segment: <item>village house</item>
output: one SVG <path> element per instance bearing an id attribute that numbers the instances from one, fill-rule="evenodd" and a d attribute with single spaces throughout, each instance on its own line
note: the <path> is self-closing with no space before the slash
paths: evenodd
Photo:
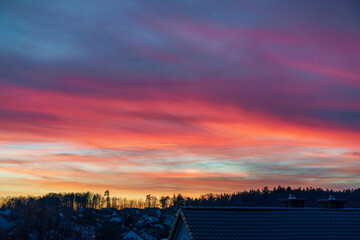
<path id="1" fill-rule="evenodd" d="M 123 239 L 126 240 L 145 240 L 136 233 L 132 230 L 130 231 L 123 236 Z"/>
<path id="2" fill-rule="evenodd" d="M 159 208 L 147 208 L 143 209 L 140 209 L 140 212 L 142 216 L 145 220 L 147 222 L 151 223 L 155 223 L 159 222 L 160 218 L 162 214 Z"/>
<path id="3" fill-rule="evenodd" d="M 8 231 L 13 228 L 16 224 L 16 222 L 10 220 L 10 214 L 11 214 L 10 210 L 6 210 L 8 211 L 1 211 L 0 214 L 0 231 Z"/>

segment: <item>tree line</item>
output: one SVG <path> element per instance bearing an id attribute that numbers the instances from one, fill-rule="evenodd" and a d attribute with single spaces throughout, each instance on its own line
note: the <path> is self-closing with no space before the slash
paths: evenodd
<path id="1" fill-rule="evenodd" d="M 279 199 L 287 198 L 291 193 L 296 197 L 306 199 L 305 205 L 309 207 L 317 207 L 319 204 L 318 200 L 327 198 L 332 194 L 337 198 L 346 200 L 345 207 L 360 207 L 360 188 L 340 190 L 336 191 L 327 189 L 307 187 L 305 188 L 296 188 L 277 186 L 279 187 L 271 189 L 267 187 L 260 189 L 246 190 L 234 193 L 228 193 L 218 194 L 208 193 L 196 198 L 188 197 L 178 194 L 174 194 L 171 196 L 165 196 L 157 197 L 149 194 L 143 199 L 128 199 L 124 197 L 111 197 L 108 189 L 102 194 L 89 192 L 77 193 L 49 193 L 40 197 L 26 196 L 0 198 L 0 205 L 3 209 L 14 208 L 18 205 L 24 206 L 34 204 L 34 202 L 39 202 L 46 205 L 57 206 L 76 209 L 81 208 L 91 208 L 95 209 L 110 208 L 118 209 L 129 208 L 166 208 L 173 207 L 177 208 L 183 206 L 222 206 L 267 207 L 276 207 L 280 206 Z"/>

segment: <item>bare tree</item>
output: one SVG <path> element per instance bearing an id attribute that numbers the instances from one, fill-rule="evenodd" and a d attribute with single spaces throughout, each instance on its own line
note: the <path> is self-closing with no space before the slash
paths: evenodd
<path id="1" fill-rule="evenodd" d="M 150 208 L 151 206 L 152 200 L 151 202 L 152 198 L 151 194 L 148 194 L 146 197 L 145 202 L 145 206 L 146 208 Z"/>
<path id="2" fill-rule="evenodd" d="M 118 209 L 118 198 L 114 197 L 111 198 L 112 202 L 111 200 L 112 204 L 112 208 L 114 208 Z"/>
<path id="3" fill-rule="evenodd" d="M 106 197 L 106 207 L 109 208 L 111 207 L 110 202 L 110 194 L 109 190 L 107 190 L 104 192 L 104 196 Z"/>

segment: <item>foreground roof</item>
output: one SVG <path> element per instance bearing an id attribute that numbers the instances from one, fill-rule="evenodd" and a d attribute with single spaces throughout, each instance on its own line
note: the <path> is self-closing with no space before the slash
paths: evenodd
<path id="1" fill-rule="evenodd" d="M 311 208 L 251 208 L 229 207 L 183 207 L 178 212 L 176 221 L 170 233 L 169 239 L 175 239 L 176 231 L 177 226 L 183 221 L 191 239 L 195 240 L 210 239 L 273 240 L 287 240 L 291 239 L 312 240 L 320 239 L 333 240 L 345 240 L 360 239 L 360 209 L 333 209 Z"/>

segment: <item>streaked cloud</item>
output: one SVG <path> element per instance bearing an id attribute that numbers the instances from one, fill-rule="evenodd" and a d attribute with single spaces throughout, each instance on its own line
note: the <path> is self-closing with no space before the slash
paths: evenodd
<path id="1" fill-rule="evenodd" d="M 140 196 L 150 192 L 156 194 L 179 192 L 192 195 L 208 192 L 236 191 L 246 188 L 283 185 L 343 188 L 359 185 L 358 166 L 360 135 L 360 34 L 359 5 L 357 1 L 318 1 L 309 5 L 301 1 L 290 2 L 242 1 L 155 1 L 61 2 L 49 4 L 43 1 L 4 0 L 0 6 L 0 195 L 38 193 L 53 191 L 102 191 L 106 188 L 111 188 L 113 193 Z"/>

